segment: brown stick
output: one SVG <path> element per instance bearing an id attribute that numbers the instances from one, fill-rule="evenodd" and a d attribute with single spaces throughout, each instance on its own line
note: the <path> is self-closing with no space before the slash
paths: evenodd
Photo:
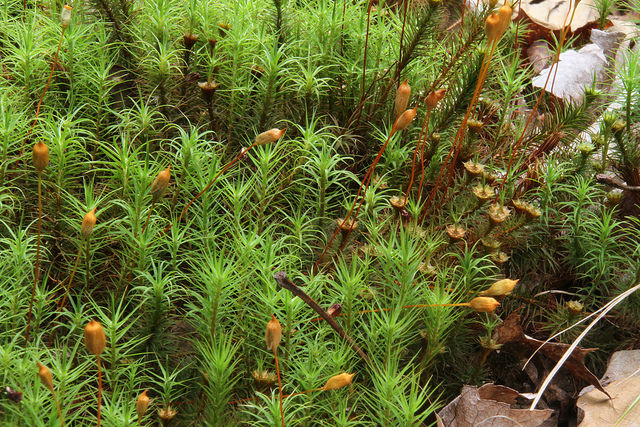
<path id="1" fill-rule="evenodd" d="M 640 191 L 640 186 L 630 186 L 617 177 L 610 177 L 605 174 L 597 174 L 595 178 L 597 182 L 607 185 L 613 186 L 620 189 L 629 191 L 633 191 L 635 192 Z"/>
<path id="2" fill-rule="evenodd" d="M 274 278 L 278 282 L 279 286 L 290 291 L 293 294 L 301 299 L 324 319 L 341 337 L 345 339 L 358 354 L 366 363 L 370 364 L 371 360 L 368 356 L 340 326 L 328 313 L 324 310 L 309 296 L 289 279 L 285 273 L 281 271 L 274 274 Z"/>

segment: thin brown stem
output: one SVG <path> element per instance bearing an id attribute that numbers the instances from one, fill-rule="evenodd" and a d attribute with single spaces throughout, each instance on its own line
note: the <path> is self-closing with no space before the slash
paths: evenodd
<path id="1" fill-rule="evenodd" d="M 495 40 L 491 45 L 488 57 L 486 59 L 484 70 L 482 70 L 479 78 L 476 92 L 461 127 L 461 133 L 450 168 L 448 181 L 444 189 L 444 192 L 441 199 L 440 205 L 441 207 L 444 202 L 447 192 L 452 183 L 458 156 L 463 142 L 466 131 L 466 127 L 471 111 L 475 110 L 480 93 L 485 81 L 489 66 L 496 48 L 498 40 Z"/>
<path id="2" fill-rule="evenodd" d="M 364 201 L 368 185 L 373 175 L 373 172 L 381 157 L 384 152 L 389 141 L 395 132 L 395 122 L 393 127 L 386 140 L 372 164 L 365 175 L 356 195 L 353 205 L 352 205 L 348 214 L 344 219 L 345 222 L 349 220 L 358 201 L 360 194 L 364 186 L 364 191 L 362 195 L 362 201 Z M 341 229 L 338 227 L 320 255 L 314 266 L 314 270 L 317 270 L 320 262 L 337 235 Z M 350 229 L 344 239 L 341 246 L 342 247 L 346 241 L 351 231 Z M 354 216 L 354 222 L 357 216 L 360 206 L 358 210 Z M 360 204 L 361 207 L 362 202 Z"/>
<path id="3" fill-rule="evenodd" d="M 55 390 L 52 390 L 52 393 L 53 397 L 57 410 L 62 426 L 63 427 L 65 427 L 65 423 L 63 417 L 61 409 L 61 407 L 58 400 L 57 395 L 55 392 Z"/>
<path id="4" fill-rule="evenodd" d="M 218 178 L 232 166 L 241 158 L 248 153 L 248 151 L 256 145 L 254 141 L 246 150 L 241 150 L 241 152 L 230 162 L 225 166 L 216 174 L 211 182 L 201 191 L 194 197 L 191 200 L 185 207 L 179 216 L 175 223 L 179 223 L 181 219 L 191 205 L 204 193 L 216 182 Z M 174 223 L 170 223 L 159 235 L 165 234 L 169 229 L 171 229 Z"/>
<path id="5" fill-rule="evenodd" d="M 486 50 L 482 63 L 477 84 L 470 104 L 465 114 L 465 116 L 457 132 L 448 154 L 440 170 L 433 188 L 422 209 L 422 213 L 419 219 L 419 223 L 423 221 L 439 187 L 440 181 L 447 166 L 450 159 L 454 158 L 453 163 L 454 166 L 457 159 L 458 151 L 466 129 L 466 125 L 472 110 L 475 107 L 475 103 L 483 85 L 482 74 L 486 75 L 485 69 L 488 69 L 488 65 L 490 61 L 490 52 L 492 55 L 497 42 L 493 42 L 490 50 Z"/>
<path id="6" fill-rule="evenodd" d="M 143 235 L 148 225 L 150 218 L 152 212 L 155 205 L 155 200 L 153 200 L 150 208 L 145 222 L 143 227 L 141 231 L 141 235 Z"/>
<path id="7" fill-rule="evenodd" d="M 516 25 L 515 30 L 514 41 L 514 50 L 518 55 L 518 49 L 519 45 L 518 40 L 519 28 L 521 20 L 522 19 L 518 19 Z M 518 6 L 520 6 L 520 0 L 517 1 Z M 515 9 L 515 4 L 514 7 Z"/>
<path id="8" fill-rule="evenodd" d="M 98 384 L 97 407 L 97 427 L 100 427 L 101 421 L 101 404 L 102 384 L 102 380 L 101 363 L 100 354 L 95 357 L 97 358 L 98 380 Z"/>
<path id="9" fill-rule="evenodd" d="M 26 135 L 21 148 L 19 157 L 22 157 L 26 143 L 31 134 L 39 116 L 41 106 L 45 95 L 47 91 L 51 81 L 56 65 L 57 65 L 59 53 L 63 39 L 66 28 L 63 27 L 55 55 L 54 59 L 49 76 L 44 89 L 40 97 L 36 110 L 36 114 L 34 119 Z"/>
<path id="10" fill-rule="evenodd" d="M 285 427 L 284 413 L 283 408 L 283 402 L 282 387 L 279 363 L 277 352 L 277 347 L 274 347 L 273 352 L 275 360 L 277 377 L 278 382 L 279 394 L 279 403 L 281 419 L 282 423 L 282 427 Z"/>
<path id="11" fill-rule="evenodd" d="M 81 241 L 76 257 L 76 260 L 71 274 L 68 280 L 63 297 L 61 301 L 57 306 L 56 313 L 56 317 L 54 318 L 53 325 L 58 320 L 61 311 L 65 304 L 68 297 L 71 286 L 72 283 L 79 264 L 79 260 L 81 255 L 83 246 Z M 55 334 L 52 331 L 48 342 L 48 346 L 51 346 Z M 61 286 L 64 285 L 62 281 Z"/>
<path id="12" fill-rule="evenodd" d="M 370 0 L 368 4 L 367 11 L 367 20 L 365 40 L 363 56 L 362 84 L 362 89 L 361 98 L 356 110 L 348 121 L 349 125 L 352 121 L 352 117 L 354 121 L 358 121 L 363 108 L 367 91 L 366 86 L 366 69 L 368 54 L 368 49 L 370 30 L 370 24 L 371 12 L 373 4 L 373 0 Z"/>
<path id="13" fill-rule="evenodd" d="M 398 65 L 402 63 L 403 57 L 403 44 L 405 32 L 406 22 L 408 9 L 408 5 L 411 0 L 404 0 L 404 12 L 401 31 L 400 37 L 399 48 L 399 55 L 397 64 L 396 69 L 396 81 L 400 81 L 400 74 L 402 70 Z"/>
<path id="14" fill-rule="evenodd" d="M 57 310 L 60 311 L 64 306 L 66 302 L 76 271 L 79 264 L 79 260 L 81 255 L 82 249 L 82 243 L 81 243 L 77 254 L 75 264 L 67 284 L 65 291 L 65 293 L 61 302 L 57 307 Z"/>
<path id="15" fill-rule="evenodd" d="M 361 102 L 364 100 L 366 84 L 366 70 L 368 50 L 368 45 L 370 30 L 370 20 L 371 12 L 373 4 L 373 0 L 370 0 L 368 5 L 367 12 L 367 24 L 366 29 L 365 42 L 363 56 L 363 61 L 362 84 L 362 89 Z"/>
<path id="16" fill-rule="evenodd" d="M 341 27 L 340 48 L 340 55 L 342 56 L 344 52 L 344 23 L 346 11 L 346 6 L 347 0 L 343 0 L 343 5 L 341 23 Z"/>
<path id="17" fill-rule="evenodd" d="M 425 173 L 424 156 L 424 151 L 426 143 L 426 141 L 428 137 L 428 122 L 427 124 L 427 132 L 424 137 L 424 139 L 422 142 L 420 153 L 421 177 L 418 189 L 418 202 L 421 202 L 423 184 L 424 182 Z"/>
<path id="18" fill-rule="evenodd" d="M 42 216 L 42 172 L 38 172 L 38 217 L 37 236 L 36 257 L 34 271 L 34 278 L 27 320 L 27 326 L 25 334 L 25 345 L 28 343 L 33 306 L 37 284 L 39 279 L 40 261 L 41 232 Z"/>
<path id="19" fill-rule="evenodd" d="M 405 205 L 407 200 L 408 196 L 413 184 L 415 175 L 416 159 L 417 153 L 422 149 L 420 156 L 422 167 L 422 176 L 424 176 L 424 160 L 423 156 L 424 144 L 426 143 L 426 139 L 428 131 L 429 122 L 431 113 L 431 109 L 427 109 L 427 113 L 424 118 L 422 128 L 417 143 L 412 160 L 412 168 L 408 186 L 405 195 Z M 418 195 L 418 200 L 420 196 L 420 189 Z M 422 184 L 422 178 L 421 181 Z"/>

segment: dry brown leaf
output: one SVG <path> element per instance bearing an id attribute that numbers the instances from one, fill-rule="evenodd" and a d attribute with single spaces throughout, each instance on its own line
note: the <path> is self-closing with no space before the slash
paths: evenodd
<path id="1" fill-rule="evenodd" d="M 593 390 L 585 394 L 578 399 L 577 405 L 582 416 L 582 422 L 580 422 L 579 427 L 590 427 L 613 426 L 640 394 L 640 376 L 635 376 L 630 378 L 614 381 L 606 387 L 607 392 L 612 396 L 611 399 L 606 399 L 600 392 Z M 638 426 L 640 418 L 640 404 L 637 404 L 624 418 L 617 426 L 622 427 L 627 427 Z"/>
<path id="2" fill-rule="evenodd" d="M 551 30 L 559 30 L 563 28 L 563 25 L 568 24 L 571 17 L 571 12 L 576 2 L 575 0 L 521 0 L 520 5 L 522 11 L 535 23 Z M 597 20 L 599 16 L 594 6 L 595 0 L 583 0 L 578 3 L 572 20 L 570 29 L 573 32 Z"/>
<path id="3" fill-rule="evenodd" d="M 460 395 L 439 412 L 439 425 L 450 427 L 471 427 L 480 425 L 490 427 L 511 427 L 515 425 L 527 427 L 550 427 L 556 425 L 554 411 L 550 409 L 539 410 L 515 409 L 510 406 L 520 399 L 525 399 L 515 390 L 508 387 L 491 384 L 486 384 L 479 388 L 472 386 L 464 386 Z"/>
<path id="4" fill-rule="evenodd" d="M 493 337 L 497 344 L 520 343 L 527 345 L 533 350 L 538 349 L 544 342 L 530 337 L 525 334 L 520 323 L 520 316 L 516 313 L 511 313 L 504 322 L 495 329 Z M 585 349 L 577 346 L 576 348 L 567 360 L 564 365 L 572 374 L 576 378 L 584 380 L 606 394 L 607 393 L 596 376 L 584 365 L 584 357 L 590 352 L 596 350 L 595 348 Z M 569 347 L 568 344 L 549 342 L 540 347 L 539 352 L 557 362 Z"/>

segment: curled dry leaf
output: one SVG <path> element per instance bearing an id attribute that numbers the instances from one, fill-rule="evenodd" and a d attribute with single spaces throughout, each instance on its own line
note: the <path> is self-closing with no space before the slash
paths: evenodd
<path id="1" fill-rule="evenodd" d="M 564 25 L 571 21 L 570 29 L 573 32 L 587 25 L 596 21 L 599 17 L 595 7 L 596 0 L 582 0 L 577 5 L 572 20 L 571 17 L 576 0 L 521 0 L 520 5 L 521 10 L 534 22 L 543 27 L 554 31 L 562 29 Z"/>
<path id="2" fill-rule="evenodd" d="M 506 318 L 503 323 L 496 328 L 492 337 L 497 344 L 518 343 L 524 344 L 534 351 L 539 348 L 544 342 L 530 337 L 525 334 L 520 323 L 520 317 L 517 313 L 513 313 Z M 571 373 L 575 377 L 583 380 L 594 386 L 599 390 L 608 395 L 598 379 L 584 364 L 584 357 L 590 352 L 596 350 L 595 348 L 585 349 L 577 346 L 576 348 L 567 360 L 564 365 Z M 568 344 L 549 342 L 541 346 L 539 352 L 557 362 L 569 347 Z"/>
<path id="3" fill-rule="evenodd" d="M 440 419 L 437 425 L 451 427 L 471 427 L 480 425 L 495 426 L 549 427 L 557 425 L 557 421 L 553 409 L 533 410 L 513 408 L 512 405 L 527 402 L 527 398 L 513 389 L 503 386 L 491 384 L 486 384 L 479 388 L 472 386 L 463 386 L 461 394 L 438 413 Z"/>

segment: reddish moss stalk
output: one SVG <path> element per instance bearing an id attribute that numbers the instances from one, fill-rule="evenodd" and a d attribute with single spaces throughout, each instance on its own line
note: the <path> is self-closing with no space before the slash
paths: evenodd
<path id="1" fill-rule="evenodd" d="M 97 406 L 97 426 L 100 427 L 101 421 L 101 401 L 102 387 L 102 383 L 101 362 L 100 355 L 97 355 L 98 382 Z"/>
<path id="2" fill-rule="evenodd" d="M 459 129 L 455 137 L 449 152 L 441 168 L 433 188 L 422 210 L 421 216 L 419 220 L 421 222 L 423 221 L 439 187 L 440 181 L 444 172 L 448 165 L 449 160 L 453 157 L 452 165 L 452 169 L 455 164 L 460 146 L 465 133 L 467 123 L 471 112 L 475 106 L 478 95 L 482 88 L 484 81 L 482 77 L 485 67 L 489 53 L 487 51 L 483 60 L 477 84 L 470 104 Z"/>
<path id="3" fill-rule="evenodd" d="M 365 195 L 372 176 L 373 172 L 386 148 L 389 141 L 395 132 L 395 124 L 394 127 L 388 136 L 385 142 L 367 172 L 357 192 L 356 197 L 347 215 L 344 219 L 345 222 L 349 220 L 359 199 L 359 198 L 364 186 L 364 191 L 362 194 L 362 200 L 354 216 L 354 222 L 357 217 L 360 208 L 364 200 Z M 317 270 L 323 257 L 340 231 L 340 227 L 337 227 L 335 231 L 314 265 L 314 270 Z M 346 242 L 351 230 L 349 230 L 345 236 L 342 243 L 341 248 Z"/>
<path id="4" fill-rule="evenodd" d="M 446 304 L 421 304 L 402 306 L 401 309 L 421 308 L 440 307 L 466 307 L 470 306 L 470 303 L 448 303 Z M 391 308 L 383 308 L 379 309 L 367 310 L 358 311 L 351 314 L 362 314 L 371 313 L 384 312 L 391 311 Z M 311 322 L 315 322 L 323 319 L 321 317 L 317 317 L 309 320 Z M 348 313 L 340 313 L 331 317 L 339 317 L 346 316 Z"/>
<path id="5" fill-rule="evenodd" d="M 412 167 L 411 174 L 407 190 L 405 194 L 405 205 L 413 184 L 415 176 L 415 172 L 416 162 L 417 153 L 420 152 L 420 156 L 421 168 L 422 175 L 418 192 L 417 200 L 420 200 L 421 194 L 422 184 L 424 176 L 424 146 L 426 143 L 430 118 L 431 113 L 431 109 L 428 109 L 424 119 L 422 127 L 421 132 L 418 139 L 412 160 Z"/>
<path id="6" fill-rule="evenodd" d="M 49 76 L 44 89 L 40 97 L 36 110 L 36 114 L 34 119 L 26 135 L 22 145 L 20 153 L 20 158 L 23 154 L 25 145 L 31 134 L 39 116 L 41 106 L 45 95 L 49 87 L 53 74 L 58 62 L 59 53 L 63 39 L 66 28 L 67 27 L 63 27 L 59 41 L 54 58 L 54 62 L 53 62 Z"/>
<path id="7" fill-rule="evenodd" d="M 255 141 L 245 150 L 241 150 L 241 152 L 230 162 L 225 166 L 216 174 L 211 182 L 201 191 L 194 197 L 190 201 L 185 207 L 182 211 L 175 223 L 179 223 L 181 219 L 192 204 L 214 184 L 221 175 L 225 172 L 232 166 L 240 159 L 249 152 L 249 150 L 257 145 Z M 172 228 L 173 224 L 172 222 L 159 234 L 162 235 Z"/>
<path id="8" fill-rule="evenodd" d="M 277 348 L 273 348 L 273 352 L 275 360 L 277 377 L 278 382 L 279 394 L 279 405 L 282 424 L 282 427 L 285 427 L 284 413 L 283 408 L 283 400 L 282 387 L 279 363 L 277 352 Z"/>
<path id="9" fill-rule="evenodd" d="M 37 238 L 36 256 L 34 272 L 34 278 L 27 320 L 27 325 L 25 335 L 25 347 L 28 342 L 30 330 L 30 324 L 32 316 L 33 304 L 34 302 L 36 289 L 39 277 L 40 265 L 40 256 L 41 236 L 42 214 L 43 209 L 42 206 L 42 172 L 38 172 L 38 215 Z"/>

